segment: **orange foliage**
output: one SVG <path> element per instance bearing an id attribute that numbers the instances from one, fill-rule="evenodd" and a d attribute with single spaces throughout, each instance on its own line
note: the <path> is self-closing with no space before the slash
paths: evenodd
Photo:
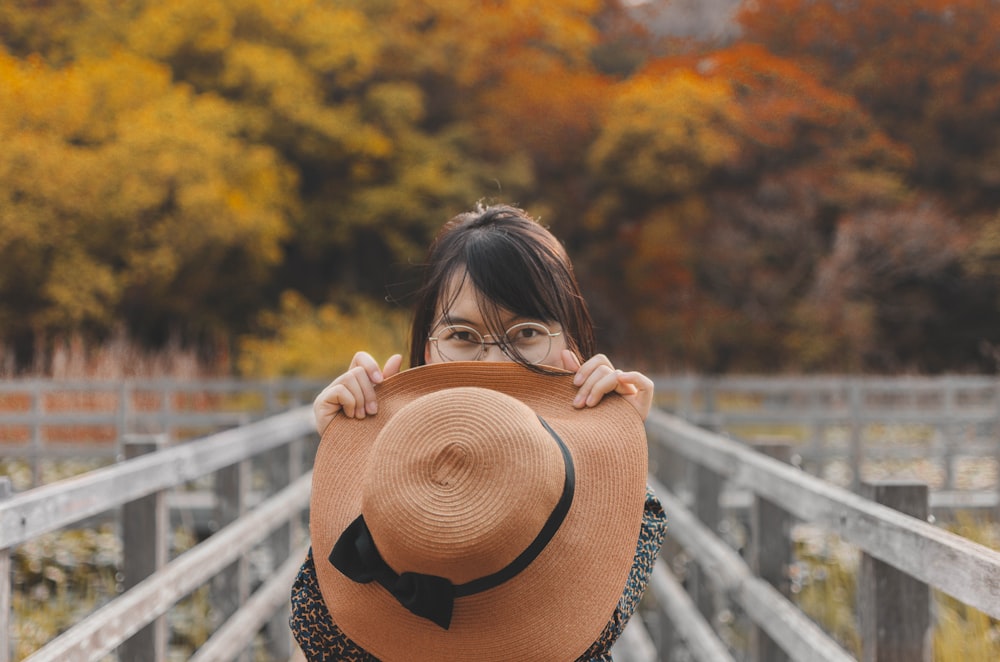
<path id="1" fill-rule="evenodd" d="M 758 0 L 745 6 L 739 17 L 747 38 L 762 44 L 775 53 L 801 62 L 830 86 L 858 99 L 890 135 L 911 145 L 917 157 L 913 174 L 920 185 L 939 189 L 968 210 L 994 209 L 1000 197 L 1000 36 L 1000 4 L 994 0 L 910 0 L 906 2 L 811 0 Z"/>
<path id="2" fill-rule="evenodd" d="M 511 68 L 503 72 L 499 80 L 479 94 L 479 104 L 485 109 L 479 124 L 486 143 L 496 151 L 502 153 L 512 144 L 524 147 L 543 165 L 577 163 L 579 156 L 574 147 L 581 148 L 589 143 L 597 129 L 599 118 L 608 98 L 609 79 L 586 69 L 574 69 L 560 61 L 542 61 L 529 68 Z"/>
<path id="3" fill-rule="evenodd" d="M 738 122 L 733 128 L 741 137 L 757 147 L 782 154 L 782 158 L 801 156 L 822 156 L 820 150 L 849 148 L 854 159 L 863 164 L 879 162 L 899 167 L 908 164 L 909 155 L 903 147 L 892 142 L 869 118 L 852 97 L 827 87 L 808 71 L 791 60 L 773 55 L 761 46 L 747 43 L 738 43 L 729 48 L 702 55 L 663 59 L 652 63 L 644 74 L 649 75 L 665 75 L 678 69 L 695 71 L 706 80 L 723 80 L 732 90 L 733 102 L 739 106 Z"/>
<path id="4" fill-rule="evenodd" d="M 712 370 L 772 370 L 784 360 L 782 339 L 796 324 L 791 311 L 810 286 L 816 265 L 829 250 L 837 217 L 860 209 L 893 207 L 908 195 L 899 175 L 911 162 L 908 150 L 891 140 L 852 97 L 825 85 L 806 69 L 757 45 L 744 43 L 703 55 L 677 56 L 655 60 L 617 88 L 601 133 L 590 150 L 590 164 L 605 186 L 588 219 L 591 227 L 630 247 L 628 254 L 605 253 L 605 268 L 624 260 L 624 295 L 607 294 L 618 315 L 629 318 L 646 354 L 654 347 L 671 358 Z"/>

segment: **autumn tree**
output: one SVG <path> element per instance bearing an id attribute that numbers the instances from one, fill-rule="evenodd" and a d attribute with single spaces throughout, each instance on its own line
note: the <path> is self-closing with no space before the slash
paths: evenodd
<path id="1" fill-rule="evenodd" d="M 142 69 L 150 78 L 124 71 L 121 90 L 98 89 L 80 93 L 124 99 L 124 109 L 97 103 L 79 119 L 79 130 L 100 135 L 80 142 L 68 129 L 50 125 L 52 144 L 43 149 L 52 162 L 88 159 L 79 172 L 117 174 L 127 182 L 116 197 L 98 182 L 90 196 L 96 210 L 103 194 L 117 211 L 92 223 L 103 232 L 141 237 L 136 247 L 102 246 L 89 287 L 106 289 L 89 314 L 73 313 L 60 323 L 32 321 L 32 334 L 92 323 L 98 327 L 120 314 L 142 335 L 220 319 L 234 332 L 246 327 L 246 305 L 266 306 L 287 289 L 302 291 L 312 301 L 345 300 L 357 292 L 380 298 L 400 278 L 397 267 L 417 261 L 434 231 L 452 214 L 468 208 L 477 198 L 494 196 L 529 204 L 544 197 L 534 192 L 539 177 L 573 169 L 594 130 L 605 78 L 593 71 L 588 56 L 597 36 L 590 19 L 603 5 L 597 1 L 487 3 L 475 13 L 461 2 L 270 0 L 72 0 L 64 4 L 13 0 L 0 9 L 0 36 L 12 51 L 11 68 L 37 67 L 44 75 L 25 75 L 20 95 L 42 95 L 53 79 L 66 77 L 86 88 L 85 72 L 100 66 Z M 261 258 L 250 262 L 227 250 L 204 256 L 194 238 L 202 231 L 249 243 L 245 252 Z M 271 221 L 269 240 L 255 245 L 231 218 L 233 209 Z M 55 185 L 48 194 L 68 222 L 81 223 L 79 205 L 59 199 L 71 187 Z M 190 264 L 161 243 L 173 236 L 189 236 Z M 188 204 L 195 178 L 202 180 L 200 205 Z M 11 101 L 10 127 L 18 125 L 22 105 Z M 43 308 L 36 291 L 28 288 L 21 298 Z M 232 297 L 221 301 L 205 292 L 225 290 L 228 284 Z M 230 206 L 216 215 L 211 195 Z M 24 187 L 40 186 L 26 174 Z"/>
<path id="2" fill-rule="evenodd" d="M 907 2 L 815 0 L 761 0 L 745 4 L 740 17 L 746 39 L 761 43 L 774 53 L 800 62 L 828 85 L 857 99 L 889 135 L 911 147 L 915 156 L 911 177 L 917 187 L 940 194 L 962 214 L 992 213 L 1000 202 L 1000 5 L 994 0 L 912 0 Z"/>
<path id="3" fill-rule="evenodd" d="M 887 138 L 851 98 L 826 88 L 801 68 L 758 47 L 739 45 L 698 57 L 674 57 L 654 62 L 619 87 L 598 140 L 592 146 L 589 165 L 605 185 L 588 222 L 597 233 L 629 247 L 613 255 L 597 253 L 592 256 L 598 265 L 621 264 L 621 280 L 611 279 L 604 298 L 607 324 L 622 323 L 621 334 L 639 338 L 643 351 L 657 351 L 676 365 L 695 365 L 714 370 L 772 370 L 786 362 L 780 340 L 796 327 L 790 311 L 812 284 L 815 266 L 834 244 L 838 219 L 849 211 L 893 206 L 907 195 L 898 175 L 907 166 L 907 152 Z"/>
<path id="4" fill-rule="evenodd" d="M 124 53 L 101 59 L 82 59 L 66 67 L 52 68 L 38 58 L 20 60 L 0 51 L 0 242 L 0 323 L 7 339 L 25 347 L 54 334 L 81 330 L 96 334 L 106 333 L 120 320 L 147 333 L 163 336 L 173 329 L 197 335 L 221 333 L 235 316 L 246 315 L 256 304 L 253 289 L 262 285 L 278 263 L 295 207 L 294 176 L 273 150 L 241 142 L 233 108 L 219 97 L 200 95 L 171 82 L 169 70 L 159 64 Z"/>
<path id="5" fill-rule="evenodd" d="M 816 278 L 795 312 L 801 325 L 788 337 L 787 350 L 805 368 L 820 366 L 841 371 L 910 372 L 929 373 L 993 368 L 1000 314 L 993 300 L 997 291 L 972 278 L 964 262 L 969 240 L 958 222 L 938 206 L 925 202 L 896 209 L 862 212 L 843 218 L 833 248 L 818 266 Z"/>

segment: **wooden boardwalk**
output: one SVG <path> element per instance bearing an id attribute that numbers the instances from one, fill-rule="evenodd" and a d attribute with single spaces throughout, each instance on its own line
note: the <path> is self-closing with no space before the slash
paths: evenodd
<path id="1" fill-rule="evenodd" d="M 767 426 L 801 424 L 815 432 L 817 425 L 795 401 L 808 387 L 782 395 L 763 382 L 737 384 L 743 395 L 736 399 L 717 379 L 712 398 L 661 383 L 660 393 L 679 414 L 684 397 L 699 407 L 685 412 L 698 426 L 664 410 L 654 411 L 647 422 L 651 463 L 649 480 L 659 494 L 669 521 L 668 539 L 642 608 L 614 649 L 616 662 L 646 662 L 678 656 L 696 660 L 924 660 L 934 626 L 934 592 L 944 595 L 1000 620 L 1000 553 L 928 523 L 932 491 L 916 481 L 858 479 L 857 485 L 833 485 L 790 463 L 814 443 L 794 436 L 755 445 L 732 433 L 732 426 L 767 419 Z M 309 467 L 316 442 L 309 407 L 285 404 L 282 412 L 178 444 L 161 432 L 124 434 L 114 441 L 122 460 L 88 474 L 13 494 L 0 478 L 0 576 L 9 576 L 10 554 L 22 544 L 44 534 L 120 509 L 126 591 L 28 656 L 28 660 L 101 660 L 117 651 L 121 660 L 165 660 L 165 615 L 190 591 L 210 583 L 217 601 L 212 604 L 226 618 L 194 655 L 195 660 L 243 659 L 256 632 L 266 631 L 268 655 L 274 660 L 300 659 L 287 629 L 288 590 L 308 544 L 303 515 L 308 505 Z M 797 533 L 804 526 L 853 544 L 861 556 L 857 618 L 858 648 L 829 632 L 798 608 L 790 583 Z M 907 431 L 923 425 L 945 433 L 976 430 L 975 452 L 998 455 L 985 431 L 998 420 L 1000 395 L 969 397 L 953 379 L 954 396 L 938 396 L 946 416 L 936 420 L 926 398 L 919 412 L 895 412 Z M 217 532 L 169 562 L 165 552 L 169 520 L 168 495 L 204 476 L 214 476 L 211 509 Z M 858 430 L 863 442 L 873 434 L 876 397 L 849 396 L 859 420 L 845 418 L 832 400 L 820 424 Z M 272 561 L 266 578 L 251 591 L 249 557 L 264 548 Z M 10 633 L 11 585 L 0 582 L 0 632 Z M 746 527 L 744 542 L 737 546 L 725 531 L 733 515 Z M 947 440 L 936 445 L 952 463 L 969 450 Z M 0 650 L 0 662 L 10 660 L 9 640 Z M 732 638 L 733 613 L 744 636 Z M 962 410 L 974 401 L 974 415 L 964 420 Z M 738 411 L 746 402 L 756 403 L 756 413 Z M 859 468 L 865 467 L 866 448 L 859 449 Z M 750 387 L 771 395 L 747 397 Z M 990 386 L 967 384 L 973 391 Z"/>

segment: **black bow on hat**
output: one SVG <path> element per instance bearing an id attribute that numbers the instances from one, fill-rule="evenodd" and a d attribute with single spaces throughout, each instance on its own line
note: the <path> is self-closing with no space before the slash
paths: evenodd
<path id="1" fill-rule="evenodd" d="M 430 620 L 446 630 L 450 625 L 455 595 L 455 588 L 452 582 L 444 577 L 413 572 L 396 573 L 383 559 L 376 546 L 362 514 L 352 522 L 337 541 L 329 557 L 329 561 L 348 578 L 359 583 L 377 582 L 398 600 L 400 604 L 416 615 Z"/>

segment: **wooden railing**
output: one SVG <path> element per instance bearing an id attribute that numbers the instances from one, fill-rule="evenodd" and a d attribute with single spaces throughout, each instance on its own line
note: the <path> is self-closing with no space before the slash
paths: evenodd
<path id="1" fill-rule="evenodd" d="M 933 498 L 945 505 L 994 507 L 1000 504 L 1000 480 L 985 486 L 963 484 L 960 469 L 976 465 L 994 466 L 1000 459 L 1000 378 L 981 376 L 915 377 L 690 377 L 656 377 L 657 405 L 692 423 L 737 439 L 781 439 L 792 444 L 793 462 L 812 474 L 833 480 L 825 466 L 834 461 L 847 468 L 840 483 L 856 492 L 871 467 L 886 461 L 931 461 L 934 466 Z"/>
<path id="2" fill-rule="evenodd" d="M 1000 618 L 1000 554 L 927 523 L 928 491 L 924 484 L 859 481 L 854 491 L 825 482 L 790 464 L 793 456 L 826 443 L 774 444 L 753 448 L 730 437 L 745 437 L 746 424 L 857 428 L 862 443 L 876 434 L 864 426 L 893 412 L 899 426 L 925 426 L 950 434 L 959 428 L 976 430 L 977 443 L 988 444 L 998 411 L 996 381 L 964 382 L 980 395 L 971 397 L 956 378 L 953 392 L 922 382 L 910 398 L 914 406 L 888 405 L 871 394 L 892 384 L 885 380 L 856 380 L 859 389 L 834 398 L 827 386 L 798 384 L 784 396 L 763 382 L 746 381 L 740 397 L 720 390 L 727 380 L 712 380 L 712 388 L 674 389 L 660 380 L 660 397 L 702 425 L 695 425 L 657 409 L 648 418 L 652 482 L 666 510 L 669 528 L 663 556 L 655 569 L 642 619 L 634 619 L 616 649 L 616 661 L 667 659 L 680 646 L 695 660 L 851 660 L 855 655 L 798 609 L 789 592 L 789 568 L 794 561 L 792 531 L 802 523 L 839 536 L 863 553 L 857 628 L 862 640 L 861 660 L 926 659 L 931 615 L 931 591 L 939 591 L 994 618 Z M 40 535 L 121 506 L 127 591 L 38 650 L 30 660 L 97 660 L 118 648 L 121 659 L 163 659 L 140 657 L 140 651 L 162 650 L 164 613 L 181 598 L 211 579 L 236 603 L 222 609 L 231 616 L 196 653 L 198 660 L 238 658 L 253 634 L 273 621 L 275 658 L 289 647 L 286 609 L 289 587 L 307 545 L 301 516 L 308 503 L 308 470 L 315 438 L 308 406 L 295 409 L 189 442 L 164 447 L 162 429 L 150 425 L 152 436 L 127 427 L 118 451 L 124 461 L 87 474 L 11 496 L 0 479 L 0 577 L 7 577 L 10 549 Z M 216 519 L 222 528 L 204 542 L 171 561 L 165 562 L 165 497 L 174 487 L 214 472 Z M 736 550 L 720 534 L 726 494 L 735 490 L 750 496 L 746 548 Z M 249 460 L 264 455 L 273 480 L 285 487 L 249 510 Z M 245 555 L 268 537 L 276 567 L 257 591 L 249 593 Z M 747 616 L 752 626 L 747 650 L 738 652 L 718 630 L 719 614 L 729 608 Z M 0 581 L 0 632 L 9 632 L 10 584 Z M 956 458 L 964 449 L 949 441 L 936 446 L 954 448 Z M 802 405 L 803 396 L 828 405 Z M 770 394 L 748 396 L 750 387 Z"/>
<path id="3" fill-rule="evenodd" d="M 288 659 L 291 650 L 287 624 L 288 590 L 306 552 L 302 515 L 308 504 L 311 472 L 305 471 L 315 449 L 308 442 L 316 437 L 310 407 L 302 406 L 277 415 L 186 443 L 163 447 L 163 437 L 132 437 L 124 447 L 130 457 L 117 464 L 10 496 L 10 485 L 0 478 L 0 522 L 0 570 L 8 570 L 11 549 L 36 537 L 122 506 L 125 591 L 26 658 L 33 661 L 99 660 L 117 649 L 121 660 L 164 660 L 166 652 L 165 612 L 193 590 L 211 580 L 215 585 L 216 609 L 230 617 L 196 653 L 195 660 L 237 659 L 264 625 L 272 621 L 270 644 L 277 659 Z M 171 489 L 214 472 L 219 530 L 199 544 L 168 562 L 165 496 Z M 247 508 L 252 458 L 260 458 L 275 493 L 251 510 Z M 247 554 L 264 543 L 275 566 L 261 586 L 250 594 Z M 9 659 L 10 605 L 11 588 L 8 571 L 0 575 L 0 633 L 4 633 L 4 645 L 0 647 L 0 662 Z"/>
<path id="4" fill-rule="evenodd" d="M 657 410 L 646 420 L 651 450 L 651 481 L 663 504 L 669 525 L 668 544 L 654 572 L 651 591 L 659 608 L 649 629 L 658 640 L 661 658 L 668 659 L 674 646 L 683 646 L 694 659 L 714 662 L 735 658 L 713 627 L 718 612 L 729 604 L 752 620 L 751 642 L 740 658 L 768 662 L 789 659 L 807 661 L 856 659 L 790 601 L 788 572 L 793 555 L 791 530 L 798 521 L 837 535 L 861 551 L 857 629 L 862 641 L 861 660 L 930 660 L 931 588 L 1000 620 L 1000 553 L 927 523 L 927 486 L 895 482 L 863 484 L 866 497 L 820 480 L 773 457 Z M 753 494 L 745 559 L 718 534 L 721 520 L 720 495 L 726 482 Z M 689 560 L 685 591 L 671 571 L 676 554 L 682 551 Z M 788 446 L 770 447 L 762 450 L 788 458 Z"/>
<path id="5" fill-rule="evenodd" d="M 130 434 L 165 434 L 173 442 L 199 437 L 217 430 L 241 425 L 312 401 L 326 381 L 296 379 L 268 380 L 209 379 L 205 380 L 161 379 L 85 380 L 13 379 L 0 381 L 0 458 L 24 458 L 32 464 L 33 485 L 40 485 L 39 460 L 70 457 L 121 458 L 124 451 L 122 441 Z"/>

